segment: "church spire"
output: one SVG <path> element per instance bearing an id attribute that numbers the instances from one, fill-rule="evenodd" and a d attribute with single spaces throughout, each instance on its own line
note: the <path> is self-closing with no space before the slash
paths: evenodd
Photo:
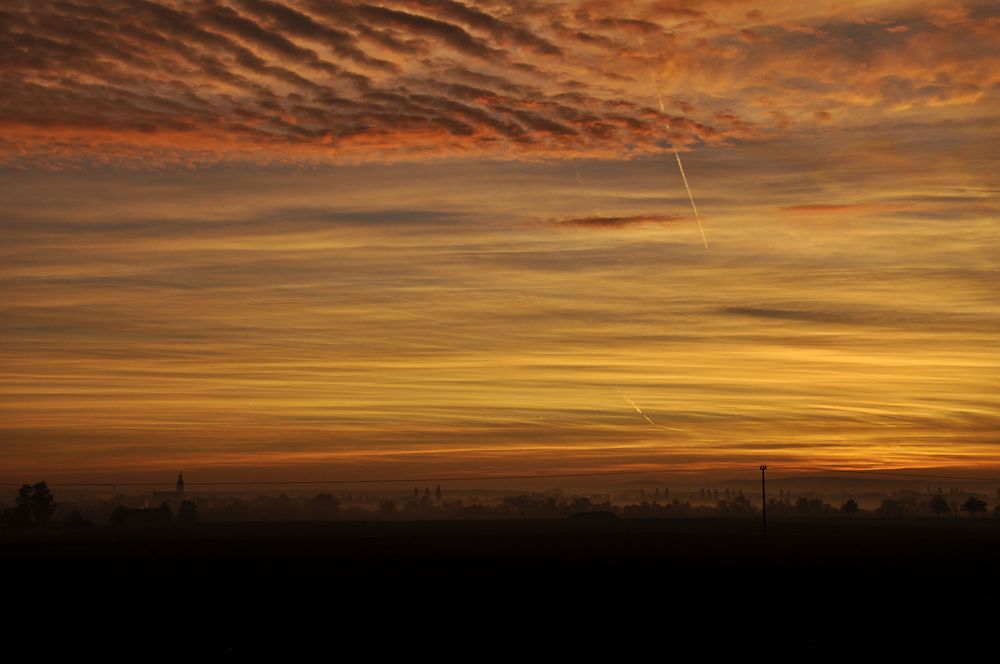
<path id="1" fill-rule="evenodd" d="M 184 484 L 183 475 L 179 472 L 178 477 L 176 484 L 176 493 L 178 497 L 182 497 L 184 493 Z"/>

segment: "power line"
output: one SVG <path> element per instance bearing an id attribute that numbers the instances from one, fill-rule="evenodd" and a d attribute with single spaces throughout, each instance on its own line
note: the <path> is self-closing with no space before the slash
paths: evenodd
<path id="1" fill-rule="evenodd" d="M 668 473 L 691 472 L 687 469 L 648 469 L 642 470 L 604 471 L 569 473 L 528 474 L 518 475 L 484 475 L 472 476 L 348 479 L 241 481 L 215 481 L 185 482 L 186 486 L 266 486 L 362 484 L 404 483 L 521 480 L 636 475 L 651 475 Z M 966 481 L 1000 482 L 1000 478 L 993 478 L 852 469 L 817 469 L 812 472 L 827 473 L 840 473 L 860 475 L 875 475 L 889 477 L 907 477 L 929 479 L 944 479 Z M 52 482 L 48 486 L 75 487 L 174 487 L 175 482 Z M 17 483 L 0 483 L 3 487 L 18 487 L 24 485 Z M 713 469 L 698 469 L 702 471 L 709 470 L 733 471 L 731 467 Z M 780 466 L 768 465 L 769 470 L 782 470 Z M 786 470 L 801 470 L 790 468 Z"/>
<path id="2" fill-rule="evenodd" d="M 1000 482 L 1000 478 L 993 478 L 926 474 L 885 471 L 855 470 L 824 469 L 815 472 L 845 473 L 852 474 L 874 475 L 923 478 L 932 479 L 944 479 L 968 481 Z"/>
<path id="3" fill-rule="evenodd" d="M 408 483 L 462 481 L 483 481 L 498 480 L 564 478 L 602 476 L 611 476 L 654 473 L 661 472 L 679 472 L 673 471 L 628 470 L 630 471 L 611 471 L 522 475 L 495 475 L 452 477 L 385 478 L 375 479 L 352 479 L 297 480 L 277 481 L 235 481 L 185 482 L 185 486 L 265 486 L 343 484 Z M 175 486 L 174 482 L 114 482 L 92 483 L 57 483 L 47 483 L 51 486 L 78 487 L 132 487 Z M 4 483 L 0 486 L 22 486 L 16 483 Z"/>

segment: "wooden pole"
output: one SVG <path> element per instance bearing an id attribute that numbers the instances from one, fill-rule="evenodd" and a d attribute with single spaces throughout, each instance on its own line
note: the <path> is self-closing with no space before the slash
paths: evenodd
<path id="1" fill-rule="evenodd" d="M 767 469 L 767 465 L 760 465 L 759 468 L 761 472 L 762 502 L 762 528 L 763 536 L 766 537 L 767 532 L 766 509 L 766 494 L 765 473 Z"/>

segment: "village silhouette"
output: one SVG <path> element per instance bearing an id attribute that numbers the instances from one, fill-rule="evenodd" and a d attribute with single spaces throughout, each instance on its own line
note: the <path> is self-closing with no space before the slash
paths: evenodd
<path id="1" fill-rule="evenodd" d="M 285 594 L 323 588 L 353 597 L 433 591 L 439 597 L 556 593 L 562 596 L 644 596 L 668 591 L 677 596 L 747 596 L 755 591 L 754 578 L 766 573 L 773 593 L 819 596 L 849 593 L 978 592 L 1000 589 L 1000 576 L 995 565 L 976 566 L 973 575 L 927 574 L 930 569 L 960 568 L 1000 543 L 1000 488 L 964 483 L 914 488 L 915 481 L 796 479 L 761 485 L 760 480 L 730 481 L 711 487 L 673 486 L 644 480 L 601 491 L 519 491 L 500 488 L 449 488 L 440 484 L 363 490 L 239 487 L 187 483 L 180 473 L 172 489 L 27 483 L 7 498 L 0 521 L 3 563 L 26 572 L 13 579 L 14 591 L 63 590 L 92 593 L 176 591 L 186 589 Z"/>
<path id="2" fill-rule="evenodd" d="M 11 507 L 4 507 L 0 521 L 5 527 L 50 526 L 54 521 L 68 527 L 97 524 L 121 527 L 185 525 L 201 520 L 216 523 L 235 521 L 284 521 L 570 518 L 579 521 L 626 519 L 711 518 L 787 518 L 847 517 L 892 519 L 973 518 L 990 513 L 988 491 L 968 491 L 963 487 L 927 486 L 925 492 L 911 489 L 890 490 L 889 495 L 869 490 L 857 496 L 841 489 L 839 501 L 812 491 L 796 493 L 780 488 L 772 494 L 755 495 L 740 488 L 699 488 L 673 492 L 667 486 L 570 496 L 559 489 L 526 493 L 510 491 L 443 491 L 440 484 L 404 491 L 317 493 L 302 492 L 208 491 L 186 494 L 184 476 L 179 473 L 173 490 L 128 493 L 95 494 L 57 503 L 46 481 L 20 487 Z M 996 488 L 992 516 L 1000 520 L 1000 488 Z"/>

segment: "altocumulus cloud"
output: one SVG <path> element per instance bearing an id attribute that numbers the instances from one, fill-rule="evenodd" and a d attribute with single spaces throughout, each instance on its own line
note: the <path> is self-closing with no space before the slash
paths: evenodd
<path id="1" fill-rule="evenodd" d="M 574 157 L 620 158 L 663 151 L 668 145 L 722 144 L 806 128 L 871 121 L 885 111 L 976 105 L 998 85 L 999 12 L 988 3 L 931 6 L 906 3 L 874 3 L 861 9 L 780 1 L 758 8 L 751 2 L 570 2 L 382 0 L 378 2 L 299 0 L 11 0 L 0 9 L 0 82 L 6 91 L 0 103 L 0 164 L 17 167 L 73 168 L 105 163 L 138 168 L 222 162 L 413 160 L 470 156 L 519 159 Z M 665 95 L 667 112 L 659 111 L 656 96 Z"/>

